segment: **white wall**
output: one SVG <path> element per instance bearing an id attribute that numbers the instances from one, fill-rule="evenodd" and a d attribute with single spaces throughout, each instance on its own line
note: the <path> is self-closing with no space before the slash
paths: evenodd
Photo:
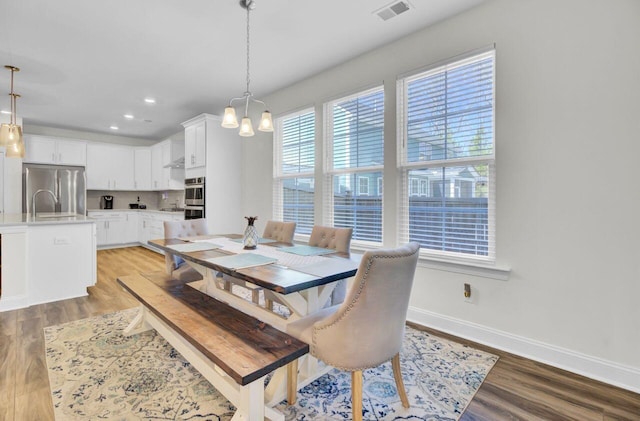
<path id="1" fill-rule="evenodd" d="M 315 104 L 384 81 L 386 96 L 385 165 L 385 244 L 395 243 L 396 199 L 389 192 L 395 187 L 395 81 L 397 75 L 495 42 L 496 46 L 497 244 L 498 265 L 512 268 L 509 279 L 505 281 L 419 267 L 411 300 L 410 318 L 445 330 L 635 390 L 640 392 L 640 241 L 640 191 L 637 161 L 640 157 L 640 2 L 636 0 L 494 0 L 264 98 L 275 115 Z M 261 133 L 244 145 L 244 211 L 267 219 L 271 214 L 272 142 Z M 463 282 L 472 283 L 473 303 L 463 302 Z"/>

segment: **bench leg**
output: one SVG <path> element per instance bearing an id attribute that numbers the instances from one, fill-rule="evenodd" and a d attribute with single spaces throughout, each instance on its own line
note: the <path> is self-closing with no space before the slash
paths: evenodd
<path id="1" fill-rule="evenodd" d="M 263 420 L 265 415 L 264 394 L 264 381 L 255 381 L 244 386 L 240 386 L 239 401 L 237 406 L 237 410 L 232 419 L 232 421 L 246 421 Z"/>

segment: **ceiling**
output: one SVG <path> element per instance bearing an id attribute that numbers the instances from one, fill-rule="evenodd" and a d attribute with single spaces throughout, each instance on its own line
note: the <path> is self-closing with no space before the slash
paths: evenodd
<path id="1" fill-rule="evenodd" d="M 201 113 L 221 114 L 230 98 L 241 96 L 245 90 L 246 40 L 246 13 L 236 0 L 112 0 L 99 2 L 83 0 L 0 0 L 0 65 L 13 65 L 22 69 L 14 76 L 15 92 L 22 96 L 17 103 L 18 116 L 23 118 L 24 124 L 62 128 L 156 140 L 160 140 L 182 130 L 180 123 Z M 256 7 L 251 13 L 251 91 L 258 98 L 477 5 L 485 0 L 409 0 L 412 9 L 385 22 L 373 12 L 390 4 L 388 0 L 256 0 Z M 0 67 L 0 110 L 9 110 L 9 71 Z M 156 98 L 156 105 L 144 104 L 145 97 Z M 132 114 L 134 119 L 126 120 L 123 114 Z"/>

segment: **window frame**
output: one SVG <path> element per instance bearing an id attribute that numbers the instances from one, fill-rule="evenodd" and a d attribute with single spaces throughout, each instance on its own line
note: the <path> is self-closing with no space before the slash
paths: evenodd
<path id="1" fill-rule="evenodd" d="M 356 91 L 349 94 L 328 100 L 323 103 L 323 114 L 324 128 L 323 143 L 324 155 L 322 173 L 323 171 L 323 224 L 330 226 L 335 226 L 334 217 L 334 177 L 344 175 L 353 176 L 357 184 L 350 189 L 359 193 L 359 174 L 381 173 L 375 179 L 382 180 L 384 176 L 384 126 L 386 122 L 384 116 L 384 107 L 382 114 L 382 162 L 378 165 L 374 165 L 339 168 L 334 168 L 333 143 L 334 120 L 333 115 L 333 106 L 338 103 L 380 92 L 383 99 L 381 106 L 385 107 L 385 92 L 383 83 Z M 381 203 L 380 208 L 380 242 L 353 238 L 352 246 L 374 249 L 382 246 L 384 241 L 384 194 L 379 194 Z M 371 195 L 371 186 L 369 181 L 369 197 L 374 198 L 378 195 Z"/>
<path id="2" fill-rule="evenodd" d="M 308 107 L 275 118 L 273 141 L 273 159 L 274 163 L 273 172 L 272 214 L 274 220 L 284 220 L 284 196 L 283 189 L 285 180 L 295 180 L 296 184 L 298 179 L 310 179 L 313 190 L 312 200 L 315 204 L 315 198 L 317 193 L 315 175 L 315 166 L 317 151 L 315 145 L 317 116 L 314 107 Z M 313 155 L 314 165 L 309 171 L 285 172 L 282 169 L 284 160 L 283 153 L 283 125 L 286 120 L 297 118 L 307 115 L 313 116 Z M 288 221 L 292 221 L 297 223 L 296 230 L 296 235 L 308 236 L 315 222 L 315 215 L 312 207 L 312 221 L 307 233 L 306 231 L 300 232 L 301 225 L 301 221 L 296 219 L 288 219 Z"/>
<path id="3" fill-rule="evenodd" d="M 410 221 L 409 216 L 409 202 L 411 197 L 411 170 L 435 169 L 444 171 L 448 168 L 452 168 L 477 165 L 486 165 L 488 171 L 487 182 L 487 256 L 482 255 L 431 249 L 422 247 L 419 252 L 422 258 L 468 264 L 493 265 L 496 263 L 496 240 L 495 236 L 496 230 L 495 216 L 496 208 L 495 188 L 496 182 L 495 171 L 496 149 L 495 129 L 496 127 L 495 102 L 496 79 L 495 74 L 496 65 L 495 46 L 481 50 L 477 50 L 398 76 L 396 83 L 397 117 L 397 168 L 401 187 L 398 194 L 399 208 L 396 233 L 400 242 L 405 242 L 409 240 Z M 468 156 L 461 158 L 440 159 L 432 161 L 420 159 L 410 162 L 408 151 L 408 85 L 413 81 L 443 72 L 447 72 L 454 69 L 487 58 L 492 58 L 492 70 L 491 81 L 492 87 L 491 122 L 492 126 L 491 141 L 492 148 L 491 153 L 480 156 Z M 431 193 L 434 188 L 429 180 L 428 193 Z M 454 179 L 448 182 L 455 184 Z"/>

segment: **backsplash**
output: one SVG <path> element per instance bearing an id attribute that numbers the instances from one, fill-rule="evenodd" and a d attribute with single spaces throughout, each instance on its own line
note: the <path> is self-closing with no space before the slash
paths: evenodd
<path id="1" fill-rule="evenodd" d="M 114 204 L 113 209 L 129 209 L 129 203 L 138 203 L 138 196 L 140 199 L 139 203 L 147 206 L 147 209 L 157 210 L 157 209 L 174 207 L 177 204 L 180 208 L 184 207 L 184 191 L 149 192 L 147 191 L 111 191 L 87 190 L 87 210 L 100 209 L 100 196 L 107 195 L 113 196 Z"/>

